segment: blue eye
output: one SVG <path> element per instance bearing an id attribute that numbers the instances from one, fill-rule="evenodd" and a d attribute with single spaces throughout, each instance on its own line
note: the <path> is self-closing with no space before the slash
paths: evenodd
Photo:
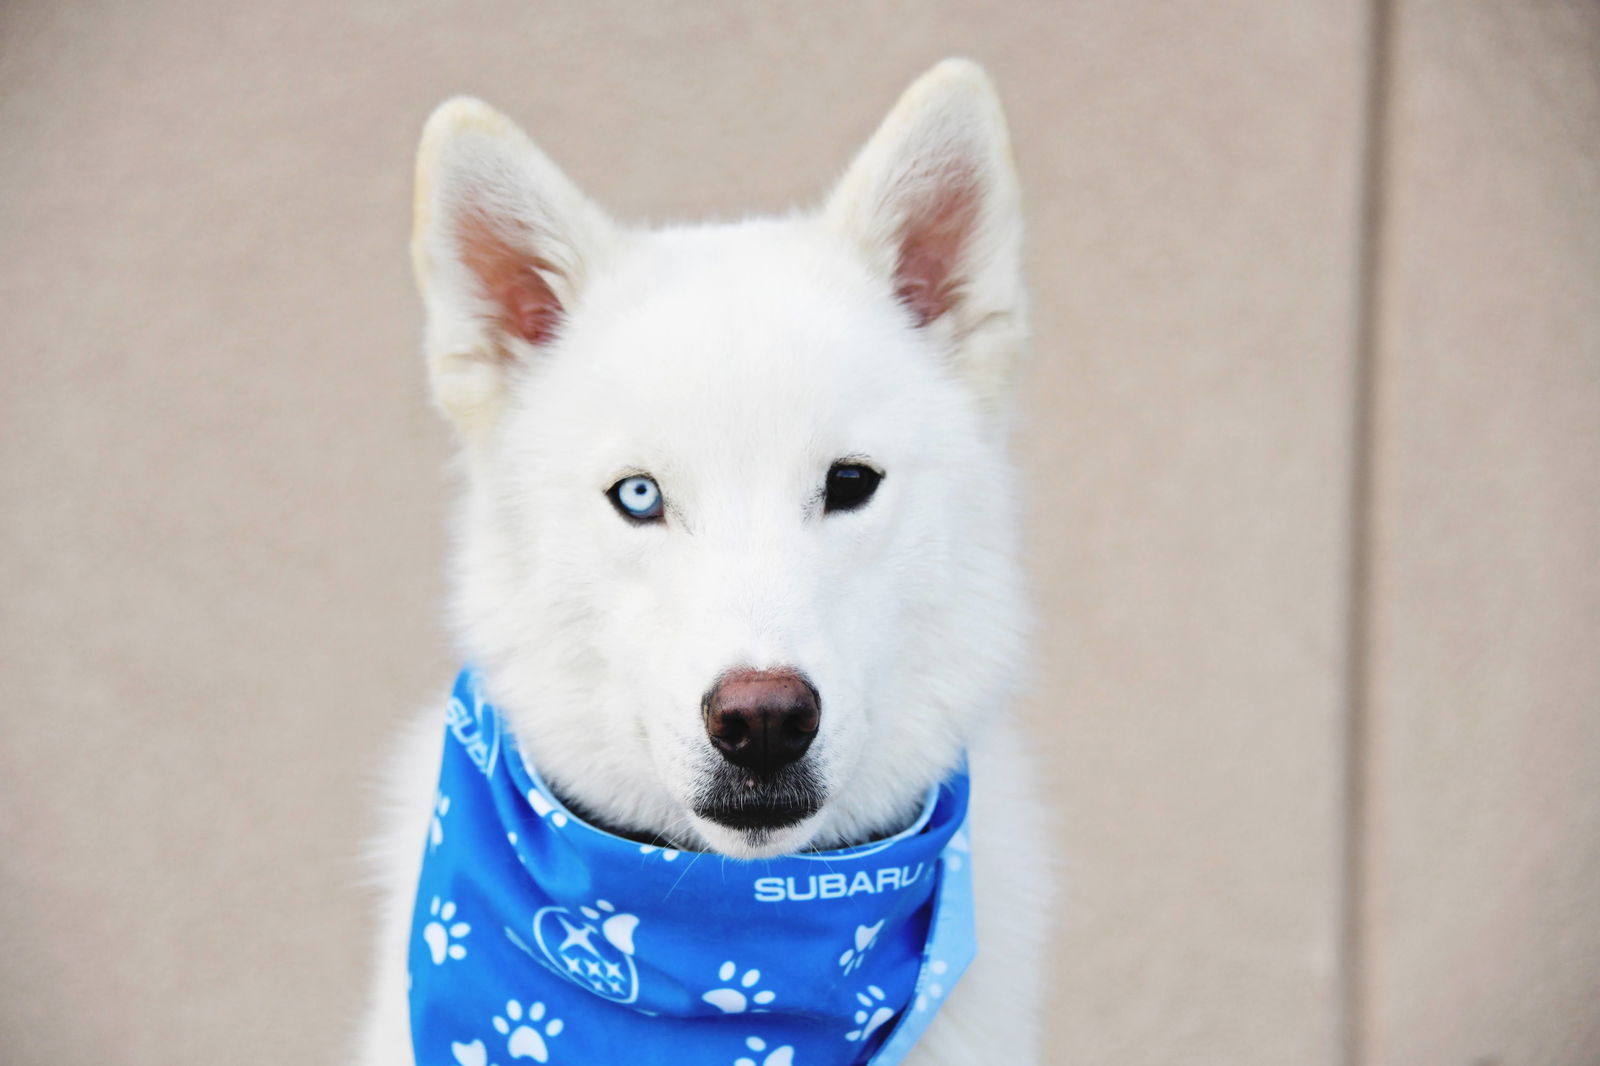
<path id="1" fill-rule="evenodd" d="M 661 520 L 664 512 L 662 492 L 653 478 L 642 474 L 623 479 L 611 487 L 607 494 L 620 514 L 634 522 L 643 523 Z"/>

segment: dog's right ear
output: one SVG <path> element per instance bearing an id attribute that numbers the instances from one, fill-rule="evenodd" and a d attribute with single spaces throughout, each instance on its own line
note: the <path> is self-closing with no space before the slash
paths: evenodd
<path id="1" fill-rule="evenodd" d="M 509 119 L 480 101 L 460 96 L 439 106 L 426 123 L 416 163 L 412 263 L 426 311 L 425 349 L 435 398 L 469 443 L 479 439 L 497 421 L 511 378 L 557 338 L 573 302 L 617 238 L 614 226 Z"/>

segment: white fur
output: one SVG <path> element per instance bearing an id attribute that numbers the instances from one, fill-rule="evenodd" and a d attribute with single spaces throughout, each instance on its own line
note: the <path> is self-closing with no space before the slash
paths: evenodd
<path id="1" fill-rule="evenodd" d="M 817 214 L 640 233 L 610 222 L 508 120 L 475 100 L 447 101 L 428 122 L 419 159 L 414 262 L 428 315 L 427 354 L 436 397 L 461 432 L 466 492 L 457 512 L 454 615 L 463 655 L 479 667 L 528 755 L 556 790 L 606 822 L 741 858 L 856 842 L 903 825 L 928 787 L 970 750 L 980 955 L 909 1061 L 916 1066 L 1034 1063 L 1050 875 L 1036 857 L 1044 839 L 1024 753 L 1008 718 L 1023 661 L 1026 616 L 1006 441 L 1008 385 L 1025 330 L 1018 195 L 1002 115 L 986 76 L 968 61 L 945 61 L 911 87 Z M 798 825 L 761 836 L 730 830 L 694 815 L 690 798 L 720 757 L 704 735 L 700 698 L 720 673 L 736 667 L 802 669 L 821 697 L 821 729 L 807 757 L 827 790 L 822 810 Z M 392 827 L 380 844 L 386 900 L 372 1010 L 358 1061 L 371 1066 L 410 1066 L 405 957 L 413 895 L 440 753 L 442 699 L 429 707 L 398 753 Z M 500 221 L 528 248 L 561 308 L 560 330 L 536 343 L 507 333 L 459 250 L 459 219 L 469 210 Z M 900 253 L 921 212 L 951 191 L 977 198 L 945 304 L 921 322 L 895 296 Z M 819 491 L 831 462 L 858 457 L 886 472 L 876 496 L 860 510 L 823 516 Z M 636 527 L 616 514 L 604 490 L 638 471 L 654 476 L 669 503 L 665 523 Z"/>

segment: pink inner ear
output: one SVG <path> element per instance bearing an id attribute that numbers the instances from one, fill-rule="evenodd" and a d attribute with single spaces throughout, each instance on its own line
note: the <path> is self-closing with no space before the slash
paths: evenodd
<path id="1" fill-rule="evenodd" d="M 900 252 L 895 273 L 896 297 L 914 313 L 921 327 L 947 314 L 959 300 L 962 280 L 958 269 L 977 222 L 979 203 L 976 175 L 966 168 L 952 169 L 936 177 L 934 186 L 910 211 L 901 232 Z"/>
<path id="2" fill-rule="evenodd" d="M 552 288 L 540 272 L 551 270 L 550 264 L 514 242 L 503 228 L 478 211 L 468 211 L 462 215 L 459 226 L 463 262 L 479 280 L 484 294 L 497 309 L 496 324 L 502 332 L 536 345 L 548 343 L 560 323 L 563 309 Z"/>

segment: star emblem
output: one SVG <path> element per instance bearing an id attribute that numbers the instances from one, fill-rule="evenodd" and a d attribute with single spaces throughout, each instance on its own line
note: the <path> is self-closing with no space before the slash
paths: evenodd
<path id="1" fill-rule="evenodd" d="M 580 926 L 574 926 L 558 914 L 557 919 L 564 929 L 566 936 L 559 949 L 563 954 L 574 945 L 580 946 L 592 955 L 598 955 L 590 940 L 596 930 L 593 926 L 587 923 Z"/>

